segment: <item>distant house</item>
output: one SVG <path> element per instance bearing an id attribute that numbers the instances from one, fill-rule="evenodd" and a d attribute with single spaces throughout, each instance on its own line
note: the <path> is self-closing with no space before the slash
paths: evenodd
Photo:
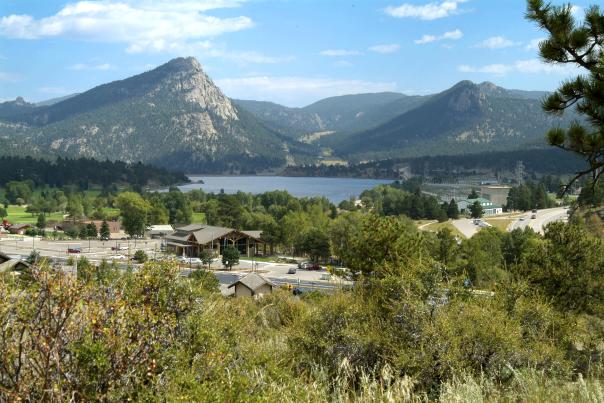
<path id="1" fill-rule="evenodd" d="M 15 224 L 11 225 L 8 229 L 11 234 L 24 235 L 27 230 L 33 227 L 33 225 L 31 224 L 26 223 L 22 224 Z"/>
<path id="2" fill-rule="evenodd" d="M 147 230 L 147 235 L 151 238 L 162 238 L 174 232 L 174 227 L 173 229 L 172 225 L 166 224 L 168 225 L 153 225 L 148 227 Z"/>
<path id="3" fill-rule="evenodd" d="M 503 212 L 502 206 L 495 204 L 489 200 L 484 198 L 478 198 L 476 199 L 467 199 L 461 200 L 457 202 L 459 211 L 462 213 L 469 213 L 471 205 L 478 201 L 482 205 L 485 216 L 500 214 Z"/>
<path id="4" fill-rule="evenodd" d="M 259 296 L 270 293 L 272 292 L 274 285 L 270 282 L 261 276 L 254 273 L 250 273 L 232 284 L 228 286 L 229 289 L 234 287 L 234 295 L 238 297 L 245 296 Z"/>
<path id="5" fill-rule="evenodd" d="M 21 259 L 13 258 L 1 252 L 0 253 L 0 273 L 13 272 L 20 272 L 28 268 L 29 268 L 29 264 Z"/>
<path id="6" fill-rule="evenodd" d="M 168 252 L 191 257 L 197 257 L 202 250 L 212 251 L 215 254 L 222 254 L 222 250 L 227 246 L 232 246 L 238 249 L 240 254 L 249 257 L 266 253 L 266 244 L 261 238 L 262 231 L 243 231 L 230 228 L 212 226 L 200 224 L 192 224 L 177 229 L 171 234 L 165 237 Z"/>
<path id="7" fill-rule="evenodd" d="M 108 226 L 109 228 L 110 234 L 120 234 L 121 232 L 121 226 L 119 222 L 115 221 L 107 221 Z M 86 224 L 93 223 L 96 227 L 97 228 L 97 232 L 100 233 L 103 221 L 99 220 L 94 220 L 92 221 L 84 221 L 81 223 Z"/>

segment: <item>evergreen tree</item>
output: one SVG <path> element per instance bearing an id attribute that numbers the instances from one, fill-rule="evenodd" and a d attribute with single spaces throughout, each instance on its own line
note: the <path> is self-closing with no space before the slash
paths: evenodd
<path id="1" fill-rule="evenodd" d="M 108 224 L 106 220 L 103 220 L 100 230 L 100 236 L 102 240 L 108 240 L 110 237 L 110 229 Z"/>
<path id="2" fill-rule="evenodd" d="M 459 209 L 457 203 L 454 199 L 452 199 L 449 204 L 447 208 L 447 216 L 452 219 L 458 219 L 460 214 Z"/>
<path id="3" fill-rule="evenodd" d="M 468 199 L 476 199 L 480 197 L 478 193 L 477 193 L 475 189 L 472 189 L 471 193 L 468 195 Z"/>
<path id="4" fill-rule="evenodd" d="M 582 74 L 563 83 L 557 91 L 547 97 L 543 104 L 543 108 L 546 112 L 559 115 L 569 108 L 575 108 L 578 113 L 586 118 L 587 124 L 573 123 L 568 129 L 556 128 L 550 130 L 547 135 L 549 144 L 578 154 L 587 160 L 589 167 L 576 175 L 563 190 L 567 191 L 574 182 L 582 176 L 591 174 L 594 183 L 604 172 L 604 17 L 598 6 L 588 7 L 585 11 L 584 21 L 578 21 L 574 15 L 572 4 L 554 6 L 541 0 L 528 0 L 527 18 L 549 33 L 549 37 L 539 44 L 539 53 L 543 61 L 551 64 L 566 65 L 570 64 L 583 68 Z"/>
<path id="5" fill-rule="evenodd" d="M 42 213 L 41 212 L 38 216 L 36 225 L 38 229 L 43 230 L 46 228 L 46 218 L 44 214 Z"/>
<path id="6" fill-rule="evenodd" d="M 96 225 L 93 223 L 88 223 L 86 226 L 87 237 L 90 238 L 96 238 L 98 237 L 98 233 Z"/>
<path id="7" fill-rule="evenodd" d="M 79 233 L 79 237 L 82 239 L 87 239 L 88 235 L 88 231 L 86 226 L 82 226 L 80 229 Z"/>
<path id="8" fill-rule="evenodd" d="M 480 218 L 483 216 L 484 212 L 483 208 L 480 202 L 476 200 L 470 207 L 471 218 Z"/>
<path id="9" fill-rule="evenodd" d="M 7 217 L 8 215 L 7 209 L 4 207 L 0 207 L 0 219 Z"/>

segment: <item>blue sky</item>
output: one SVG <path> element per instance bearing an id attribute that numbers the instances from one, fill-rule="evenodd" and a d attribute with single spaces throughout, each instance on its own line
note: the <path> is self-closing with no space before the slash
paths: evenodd
<path id="1" fill-rule="evenodd" d="M 566 77 L 577 72 L 570 69 L 542 64 L 537 57 L 536 43 L 546 35 L 523 18 L 526 6 L 524 0 L 397 0 L 175 0 L 167 1 L 133 0 L 89 1 L 37 0 L 0 0 L 0 101 L 22 96 L 27 100 L 38 101 L 88 89 L 97 85 L 143 72 L 179 56 L 195 56 L 215 82 L 231 97 L 272 101 L 292 106 L 302 106 L 325 97 L 350 93 L 396 91 L 411 94 L 423 94 L 441 91 L 464 79 L 480 82 L 489 80 L 503 87 L 532 90 L 552 90 Z M 574 5 L 578 17 L 589 2 L 575 1 Z"/>

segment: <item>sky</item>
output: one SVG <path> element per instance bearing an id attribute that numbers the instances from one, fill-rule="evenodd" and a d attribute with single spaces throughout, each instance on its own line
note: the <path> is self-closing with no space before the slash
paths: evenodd
<path id="1" fill-rule="evenodd" d="M 180 56 L 194 56 L 217 85 L 231 98 L 273 101 L 290 106 L 303 106 L 326 97 L 354 93 L 392 91 L 419 95 L 439 92 L 465 79 L 477 82 L 489 81 L 507 88 L 531 90 L 553 90 L 567 77 L 579 72 L 571 68 L 543 64 L 538 58 L 537 45 L 546 35 L 524 17 L 526 4 L 524 0 L 174 0 L 167 1 L 137 0 L 83 1 L 45 0 L 0 0 L 0 102 L 21 96 L 32 103 L 90 89 L 95 86 L 144 72 Z M 573 1 L 574 14 L 579 18 L 590 2 Z"/>

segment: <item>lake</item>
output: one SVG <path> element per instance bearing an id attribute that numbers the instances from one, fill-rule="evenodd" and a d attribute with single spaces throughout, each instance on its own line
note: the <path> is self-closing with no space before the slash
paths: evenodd
<path id="1" fill-rule="evenodd" d="M 357 196 L 365 190 L 370 189 L 380 184 L 392 183 L 392 180 L 339 178 L 305 177 L 259 176 L 198 176 L 192 175 L 188 177 L 193 183 L 202 180 L 205 183 L 194 183 L 178 186 L 184 192 L 199 188 L 205 192 L 219 193 L 222 189 L 226 193 L 235 193 L 239 191 L 257 194 L 277 190 L 285 190 L 294 196 L 301 197 L 323 196 L 336 204 L 353 196 Z"/>

